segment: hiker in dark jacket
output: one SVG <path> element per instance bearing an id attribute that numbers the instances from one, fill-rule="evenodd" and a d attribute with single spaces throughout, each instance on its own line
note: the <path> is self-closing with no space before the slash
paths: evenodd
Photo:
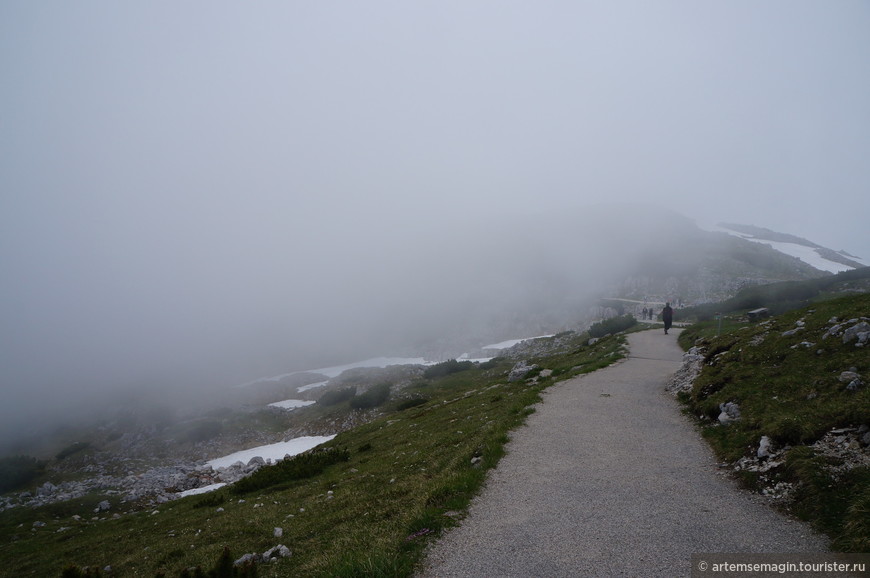
<path id="1" fill-rule="evenodd" d="M 668 302 L 663 309 L 661 314 L 664 324 L 664 331 L 666 335 L 672 324 L 673 318 L 673 310 Z"/>

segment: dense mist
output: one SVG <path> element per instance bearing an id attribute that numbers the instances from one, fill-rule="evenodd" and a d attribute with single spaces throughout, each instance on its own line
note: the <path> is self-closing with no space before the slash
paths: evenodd
<path id="1" fill-rule="evenodd" d="M 17 386 L 7 393 L 3 423 L 83 409 L 92 412 L 126 399 L 132 389 L 138 397 L 172 400 L 209 394 L 256 378 L 383 355 L 454 356 L 489 342 L 570 328 L 585 319 L 592 299 L 631 264 L 652 235 L 641 219 L 632 218 L 628 207 L 608 207 L 567 215 L 501 215 L 495 205 L 487 215 L 442 215 L 435 226 L 375 219 L 337 224 L 299 236 L 297 230 L 272 229 L 269 248 L 221 229 L 210 239 L 191 222 L 194 252 L 190 244 L 159 249 L 161 233 L 120 226 L 104 239 L 113 238 L 112 246 L 98 245 L 68 264 L 63 254 L 33 264 L 26 285 L 35 293 L 21 294 L 11 320 L 25 330 L 4 348 L 4 379 Z M 42 283 L 52 288 L 39 296 Z"/>
<path id="2" fill-rule="evenodd" d="M 523 337 L 516 333 L 557 330 L 582 321 L 590 300 L 659 246 L 682 220 L 668 210 L 702 221 L 756 224 L 870 258 L 866 222 L 870 176 L 870 76 L 859 74 L 870 55 L 870 8 L 862 2 L 825 6 L 809 1 L 707 6 L 674 0 L 659 3 L 481 2 L 266 3 L 255 7 L 230 2 L 148 3 L 5 3 L 0 6 L 0 105 L 5 112 L 0 123 L 0 435 L 112 404 L 131 404 L 130 391 L 169 402 L 176 396 L 194 398 L 263 376 L 385 354 L 449 355 L 488 339 Z"/>

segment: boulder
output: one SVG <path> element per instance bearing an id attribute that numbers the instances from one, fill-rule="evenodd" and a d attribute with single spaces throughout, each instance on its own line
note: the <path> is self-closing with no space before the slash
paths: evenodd
<path id="1" fill-rule="evenodd" d="M 866 344 L 870 338 L 870 324 L 865 321 L 860 322 L 845 330 L 842 339 L 844 344 L 846 344 L 857 339 L 856 347 Z"/>
<path id="2" fill-rule="evenodd" d="M 701 371 L 703 364 L 704 356 L 701 349 L 697 346 L 691 348 L 688 352 L 684 354 L 681 367 L 674 375 L 669 383 L 665 389 L 673 394 L 683 391 L 688 391 L 692 388 L 694 381 Z"/>
<path id="3" fill-rule="evenodd" d="M 238 559 L 234 561 L 234 566 L 240 566 L 251 563 L 257 563 L 261 561 L 259 554 L 253 553 L 247 553 L 242 556 Z"/>
<path id="4" fill-rule="evenodd" d="M 762 436 L 759 443 L 759 447 L 756 454 L 759 459 L 765 459 L 771 457 L 772 446 L 772 442 L 768 436 Z"/>
<path id="5" fill-rule="evenodd" d="M 266 551 L 262 555 L 263 559 L 267 561 L 279 558 L 283 558 L 290 557 L 292 553 L 289 548 L 284 545 L 280 544 Z"/>
<path id="6" fill-rule="evenodd" d="M 847 383 L 855 380 L 860 378 L 861 377 L 857 372 L 849 370 L 851 371 L 845 371 L 841 373 L 838 379 L 842 383 Z"/>
<path id="7" fill-rule="evenodd" d="M 539 367 L 533 364 L 529 364 L 525 361 L 519 361 L 512 369 L 508 378 L 508 382 L 515 382 L 524 379 L 528 373 Z"/>
<path id="8" fill-rule="evenodd" d="M 47 496 L 52 494 L 58 489 L 55 485 L 50 482 L 46 482 L 37 489 L 37 495 L 42 496 Z"/>
<path id="9" fill-rule="evenodd" d="M 861 379 L 853 379 L 846 387 L 847 390 L 852 392 L 857 391 L 865 384 Z"/>
<path id="10" fill-rule="evenodd" d="M 251 563 L 259 563 L 268 562 L 282 558 L 290 557 L 292 553 L 289 548 L 284 545 L 279 544 L 261 554 L 257 553 L 249 553 L 242 556 L 234 562 L 234 566 L 240 566 Z"/>
<path id="11" fill-rule="evenodd" d="M 720 404 L 720 414 L 717 418 L 721 424 L 726 425 L 732 422 L 740 419 L 741 415 L 738 403 L 730 402 Z"/>

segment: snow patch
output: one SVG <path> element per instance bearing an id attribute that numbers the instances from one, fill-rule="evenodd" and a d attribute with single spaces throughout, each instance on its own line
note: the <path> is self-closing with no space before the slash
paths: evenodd
<path id="1" fill-rule="evenodd" d="M 343 365 L 311 370 L 308 372 L 325 375 L 328 377 L 333 378 L 338 376 L 345 371 L 350 369 L 371 367 L 376 368 L 384 368 L 393 365 L 428 365 L 424 358 L 420 357 L 414 358 L 384 357 L 378 357 Z"/>
<path id="2" fill-rule="evenodd" d="M 283 459 L 286 455 L 292 456 L 302 453 L 334 438 L 335 434 L 327 436 L 306 436 L 292 439 L 287 441 L 270 444 L 236 452 L 207 462 L 215 470 L 223 467 L 227 467 L 239 461 L 246 464 L 252 458 L 260 456 L 267 461 L 277 461 Z"/>
<path id="3" fill-rule="evenodd" d="M 176 495 L 179 497 L 185 497 L 189 496 L 202 494 L 210 492 L 224 487 L 227 483 L 217 483 L 213 484 L 180 492 Z"/>
<path id="4" fill-rule="evenodd" d="M 296 408 L 303 407 L 314 404 L 316 402 L 310 401 L 293 399 L 289 399 L 268 404 L 270 407 L 274 407 L 291 410 Z M 304 387 L 310 387 L 309 385 Z"/>
<path id="5" fill-rule="evenodd" d="M 837 273 L 855 269 L 850 266 L 828 260 L 819 255 L 815 248 L 793 243 L 780 242 L 756 238 L 716 225 L 712 226 L 698 223 L 699 227 L 705 230 L 713 232 L 722 232 L 749 241 L 767 245 L 780 252 L 799 259 L 814 268 L 832 273 Z M 851 260 L 864 264 L 862 260 L 855 257 L 849 256 Z"/>
<path id="6" fill-rule="evenodd" d="M 555 334 L 551 334 L 547 335 L 544 335 L 533 337 L 516 339 L 504 341 L 497 343 L 483 346 L 482 349 L 506 349 L 514 346 L 522 342 L 535 339 L 552 337 Z"/>
<path id="7" fill-rule="evenodd" d="M 312 373 L 324 375 L 330 378 L 337 377 L 346 370 L 358 368 L 384 368 L 393 365 L 431 365 L 431 362 L 426 362 L 424 358 L 420 357 L 411 358 L 397 357 L 377 357 L 342 365 L 303 371 L 296 371 L 269 377 L 261 378 L 236 386 L 240 388 L 263 382 L 275 382 L 294 375 L 302 373 Z M 324 385 L 327 382 L 320 382 L 296 388 L 299 392 Z"/>

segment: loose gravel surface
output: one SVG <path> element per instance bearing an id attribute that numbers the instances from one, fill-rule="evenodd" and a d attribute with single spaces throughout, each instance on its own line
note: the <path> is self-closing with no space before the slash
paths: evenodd
<path id="1" fill-rule="evenodd" d="M 681 414 L 678 403 L 663 390 L 668 379 L 679 368 L 682 352 L 676 344 L 677 329 L 666 335 L 659 329 L 629 335 L 630 358 L 603 370 L 560 383 L 548 389 L 524 428 L 516 431 L 507 447 L 508 453 L 491 474 L 483 491 L 472 503 L 468 517 L 429 549 L 421 577 L 689 576 L 691 553 L 806 553 L 827 551 L 827 541 L 804 525 L 772 510 L 761 498 L 743 491 L 718 468 L 715 458 L 692 424 Z"/>

